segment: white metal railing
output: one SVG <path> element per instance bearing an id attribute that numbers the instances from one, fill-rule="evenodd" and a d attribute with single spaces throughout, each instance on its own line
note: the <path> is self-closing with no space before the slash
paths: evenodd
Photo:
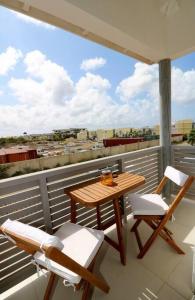
<path id="1" fill-rule="evenodd" d="M 173 165 L 178 169 L 189 175 L 195 176 L 195 147 L 191 146 L 172 146 L 172 157 Z M 186 195 L 190 198 L 195 200 L 195 182 L 194 182 Z"/>
<path id="2" fill-rule="evenodd" d="M 70 202 L 68 196 L 64 194 L 64 188 L 74 184 L 98 177 L 100 173 L 99 169 L 110 165 L 114 170 L 132 172 L 146 176 L 146 184 L 138 189 L 144 193 L 151 192 L 158 183 L 159 179 L 162 175 L 161 164 L 161 147 L 154 147 L 141 150 L 103 158 L 58 168 L 6 179 L 0 181 L 0 225 L 8 218 L 21 221 L 51 232 L 56 229 L 64 223 L 70 220 Z M 30 257 L 23 252 L 18 250 L 15 246 L 8 241 L 0 239 L 0 290 L 5 290 L 17 283 L 31 274 L 34 270 L 30 262 Z M 96 213 L 95 209 L 84 208 L 78 204 L 78 223 L 92 227 L 96 227 Z M 112 205 L 108 203 L 101 206 L 102 221 L 105 227 L 112 223 L 114 215 Z"/>

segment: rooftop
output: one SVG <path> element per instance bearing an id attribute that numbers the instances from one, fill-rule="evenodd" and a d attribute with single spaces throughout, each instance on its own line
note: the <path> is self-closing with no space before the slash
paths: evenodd
<path id="1" fill-rule="evenodd" d="M 35 150 L 36 149 L 28 146 L 14 146 L 16 147 L 6 148 L 1 148 L 0 151 L 0 155 L 16 154 L 17 153 L 25 153 L 31 150 Z"/>

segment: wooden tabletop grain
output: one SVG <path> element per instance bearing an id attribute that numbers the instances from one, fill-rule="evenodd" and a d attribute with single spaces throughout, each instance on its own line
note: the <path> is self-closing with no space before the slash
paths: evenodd
<path id="1" fill-rule="evenodd" d="M 93 207 L 104 203 L 113 199 L 118 198 L 133 189 L 145 183 L 145 178 L 139 175 L 127 173 L 121 173 L 117 177 L 113 179 L 114 183 L 113 186 L 106 186 L 101 183 L 99 179 L 91 182 L 82 183 L 70 188 L 64 191 L 71 197 L 71 199 L 82 204 L 86 206 Z"/>

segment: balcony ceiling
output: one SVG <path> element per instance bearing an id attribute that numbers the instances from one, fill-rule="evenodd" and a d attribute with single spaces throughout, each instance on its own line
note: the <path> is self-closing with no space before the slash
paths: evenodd
<path id="1" fill-rule="evenodd" d="M 67 30 L 128 55 L 146 63 L 154 63 L 166 58 L 173 59 L 195 51 L 195 36 L 194 32 L 195 24 L 195 0 L 110 0 L 51 0 L 43 1 L 37 0 L 0 0 L 0 4 L 16 10 Z"/>

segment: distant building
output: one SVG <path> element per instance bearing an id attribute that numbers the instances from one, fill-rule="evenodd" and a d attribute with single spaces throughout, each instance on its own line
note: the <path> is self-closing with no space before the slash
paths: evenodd
<path id="1" fill-rule="evenodd" d="M 175 122 L 175 125 L 176 133 L 181 134 L 189 134 L 193 127 L 193 123 L 192 119 L 183 119 L 185 120 L 180 120 Z"/>
<path id="2" fill-rule="evenodd" d="M 103 129 L 99 129 L 96 131 L 97 135 L 97 139 L 98 141 L 102 141 L 103 139 L 112 138 L 113 138 L 114 134 L 114 130 L 112 129 L 105 130 Z"/>
<path id="3" fill-rule="evenodd" d="M 77 140 L 84 141 L 86 141 L 88 138 L 88 134 L 87 130 L 82 130 L 78 133 L 77 134 Z"/>
<path id="4" fill-rule="evenodd" d="M 160 135 L 160 125 L 155 125 L 153 128 L 153 134 L 158 135 Z"/>
<path id="5" fill-rule="evenodd" d="M 0 151 L 0 164 L 10 163 L 13 162 L 27 160 L 36 159 L 37 157 L 37 153 L 36 149 L 33 149 L 27 146 L 15 146 L 17 147 L 5 148 L 1 148 Z"/>
<path id="6" fill-rule="evenodd" d="M 115 136 L 122 137 L 124 137 L 126 135 L 128 135 L 128 137 L 133 130 L 131 129 L 133 128 L 116 128 L 118 129 L 114 129 L 114 132 Z"/>
<path id="7" fill-rule="evenodd" d="M 85 128 L 70 128 L 68 129 L 57 129 L 53 130 L 54 134 L 60 134 L 62 138 L 74 137 L 76 138 L 78 133 L 81 131 L 85 131 L 87 129 Z"/>
<path id="8" fill-rule="evenodd" d="M 90 130 L 92 131 L 88 131 L 88 135 L 89 139 L 95 140 L 97 137 L 97 132 L 94 130 Z"/>
<path id="9" fill-rule="evenodd" d="M 152 134 L 160 136 L 160 125 L 156 125 L 151 129 L 152 133 Z M 178 132 L 176 125 L 177 121 L 176 123 L 172 123 L 171 126 L 171 133 L 174 134 L 181 134 L 179 133 L 183 134 L 183 132 Z"/>

